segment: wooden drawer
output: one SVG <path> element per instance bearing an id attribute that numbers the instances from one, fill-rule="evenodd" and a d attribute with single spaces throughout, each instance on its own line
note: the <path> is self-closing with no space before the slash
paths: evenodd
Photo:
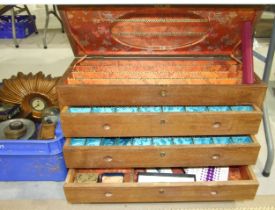
<path id="1" fill-rule="evenodd" d="M 250 165 L 255 164 L 260 147 L 255 138 L 252 136 L 252 142 L 248 144 L 230 144 L 224 145 L 220 144 L 202 145 L 184 145 L 162 146 L 70 146 L 70 139 L 67 139 L 64 148 L 64 157 L 68 168 L 114 168 L 151 167 L 179 167 L 183 165 L 188 166 L 213 166 L 236 165 Z"/>
<path id="2" fill-rule="evenodd" d="M 256 80 L 254 84 L 218 85 L 210 85 L 170 84 L 153 84 L 131 85 L 119 84 L 115 85 L 111 84 L 100 85 L 92 85 L 84 84 L 76 85 L 68 84 L 67 80 L 77 60 L 75 60 L 60 80 L 57 86 L 57 90 L 60 107 L 67 106 L 112 106 L 159 105 L 221 105 L 244 104 L 254 104 L 261 108 L 266 92 L 266 86 L 255 74 Z"/>
<path id="3" fill-rule="evenodd" d="M 249 112 L 236 112 L 232 111 L 228 112 L 204 112 L 200 113 L 196 112 L 180 112 L 140 113 L 70 113 L 67 107 L 63 108 L 61 115 L 61 122 L 64 136 L 69 137 L 105 137 L 150 136 L 181 136 L 204 135 L 233 135 L 238 134 L 242 135 L 249 134 L 256 134 L 258 131 L 262 116 L 262 111 L 254 105 L 254 110 Z"/>
<path id="4" fill-rule="evenodd" d="M 104 183 L 86 184 L 82 184 L 74 183 L 74 178 L 76 171 L 75 169 L 70 169 L 66 181 L 64 185 L 64 189 L 67 200 L 71 203 L 95 203 L 138 202 L 164 202 L 187 201 L 202 201 L 235 200 L 254 199 L 258 187 L 258 183 L 252 170 L 250 167 L 243 166 L 241 169 L 241 180 L 204 182 L 180 183 L 134 183 L 108 184 Z"/>

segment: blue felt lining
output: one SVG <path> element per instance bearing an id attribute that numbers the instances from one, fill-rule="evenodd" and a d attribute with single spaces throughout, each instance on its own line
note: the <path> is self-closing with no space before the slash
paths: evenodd
<path id="1" fill-rule="evenodd" d="M 208 137 L 195 136 L 197 137 L 146 137 L 124 138 L 71 138 L 71 145 L 74 146 L 160 146 L 179 145 L 202 144 L 206 145 L 207 144 L 247 144 L 252 142 L 251 136 L 215 136 L 211 137 L 207 136 Z"/>

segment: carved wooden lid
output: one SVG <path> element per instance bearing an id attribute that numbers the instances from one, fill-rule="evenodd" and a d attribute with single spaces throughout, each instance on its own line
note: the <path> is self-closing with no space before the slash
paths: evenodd
<path id="1" fill-rule="evenodd" d="M 86 55 L 91 56 L 150 56 L 156 56 L 160 55 L 165 56 L 193 56 L 209 56 L 239 54 L 241 39 L 242 27 L 244 23 L 248 21 L 254 24 L 260 14 L 261 7 L 251 6 L 213 6 L 171 6 L 167 7 L 147 6 L 61 6 L 59 9 L 64 22 L 69 39 L 75 55 L 78 57 Z"/>

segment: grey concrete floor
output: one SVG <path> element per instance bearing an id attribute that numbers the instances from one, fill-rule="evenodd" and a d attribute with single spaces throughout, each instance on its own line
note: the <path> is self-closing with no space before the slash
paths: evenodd
<path id="1" fill-rule="evenodd" d="M 42 40 L 42 31 L 37 35 L 33 35 L 26 39 L 19 41 L 20 47 L 21 48 L 15 49 L 11 40 L 0 40 L 0 80 L 10 77 L 20 71 L 25 73 L 42 71 L 46 74 L 51 74 L 54 76 L 61 76 L 74 58 L 73 54 L 65 34 L 63 34 L 58 30 L 50 30 L 48 34 L 48 49 L 43 49 Z M 62 184 L 62 182 L 0 182 L 0 200 L 11 199 L 64 199 Z M 261 126 L 257 138 L 262 147 L 260 153 L 257 163 L 254 167 L 254 169 L 260 184 L 258 195 L 266 195 L 268 194 L 275 195 L 275 163 L 273 166 L 271 176 L 267 178 L 263 177 L 261 173 L 265 164 L 266 156 L 266 149 L 265 138 L 262 126 Z M 272 95 L 271 91 L 268 91 L 267 100 L 273 134 L 273 138 L 275 139 L 275 99 Z M 268 44 L 267 40 L 258 40 L 257 48 L 256 50 L 264 55 L 266 55 Z M 261 76 L 263 72 L 263 63 L 254 58 L 255 71 Z M 274 72 L 273 71 L 271 79 L 275 81 Z"/>

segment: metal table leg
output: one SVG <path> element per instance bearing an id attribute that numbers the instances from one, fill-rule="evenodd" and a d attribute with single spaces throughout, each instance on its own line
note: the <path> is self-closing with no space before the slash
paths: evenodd
<path id="1" fill-rule="evenodd" d="M 267 158 L 265 166 L 263 171 L 262 174 L 267 177 L 271 174 L 270 173 L 274 158 L 274 147 L 272 135 L 270 127 L 269 117 L 268 113 L 268 109 L 266 103 L 267 102 L 264 102 L 263 113 L 263 119 L 265 134 L 267 146 Z M 267 84 L 268 84 L 271 72 L 271 69 L 274 55 L 275 47 L 275 19 L 274 17 L 273 24 L 272 33 L 269 47 L 265 64 L 264 72 L 263 77 L 263 81 Z"/>
<path id="2" fill-rule="evenodd" d="M 24 7 L 21 7 L 15 6 L 11 8 L 11 13 L 12 29 L 13 41 L 16 48 L 19 48 L 19 46 L 16 35 L 16 26 L 15 19 L 16 15 L 21 13 L 25 11 L 28 15 L 30 20 L 33 24 L 35 29 L 35 33 L 38 34 L 37 28 L 35 22 L 35 21 L 30 12 L 27 6 L 28 5 L 24 5 Z M 16 8 L 17 10 L 14 9 Z"/>
<path id="3" fill-rule="evenodd" d="M 268 109 L 266 103 L 264 103 L 263 108 L 263 120 L 265 135 L 267 146 L 267 158 L 263 172 L 262 171 L 263 176 L 268 177 L 270 174 L 271 169 L 273 164 L 274 156 L 274 146 L 273 141 L 272 134 L 270 126 L 269 116 L 268 113 Z"/>
<path id="4" fill-rule="evenodd" d="M 34 25 L 36 35 L 37 33 L 38 35 L 38 31 L 36 26 L 35 21 L 28 8 L 27 5 L 24 5 L 24 8 L 27 13 L 29 17 L 29 18 Z"/>
<path id="5" fill-rule="evenodd" d="M 50 16 L 48 5 L 45 5 L 46 15 L 46 20 L 44 30 L 44 34 L 43 39 L 44 49 L 47 49 L 46 36 L 48 26 L 49 22 L 49 14 Z"/>
<path id="6" fill-rule="evenodd" d="M 57 8 L 56 5 L 53 5 L 53 10 L 54 10 L 53 14 L 58 20 L 60 22 L 61 26 L 62 33 L 64 33 L 64 26 L 62 21 L 57 12 Z"/>
<path id="7" fill-rule="evenodd" d="M 46 39 L 48 27 L 50 14 L 54 15 L 60 23 L 61 24 L 62 32 L 63 34 L 64 32 L 64 27 L 62 21 L 57 12 L 56 5 L 53 5 L 53 10 L 49 10 L 49 9 L 48 5 L 45 5 L 46 16 L 46 20 L 45 24 L 44 31 L 43 41 L 44 49 L 47 49 L 47 41 Z"/>
<path id="8" fill-rule="evenodd" d="M 12 28 L 13 42 L 16 48 L 19 48 L 19 45 L 17 41 L 16 34 L 15 18 L 15 12 L 13 7 L 11 10 L 11 14 Z"/>

